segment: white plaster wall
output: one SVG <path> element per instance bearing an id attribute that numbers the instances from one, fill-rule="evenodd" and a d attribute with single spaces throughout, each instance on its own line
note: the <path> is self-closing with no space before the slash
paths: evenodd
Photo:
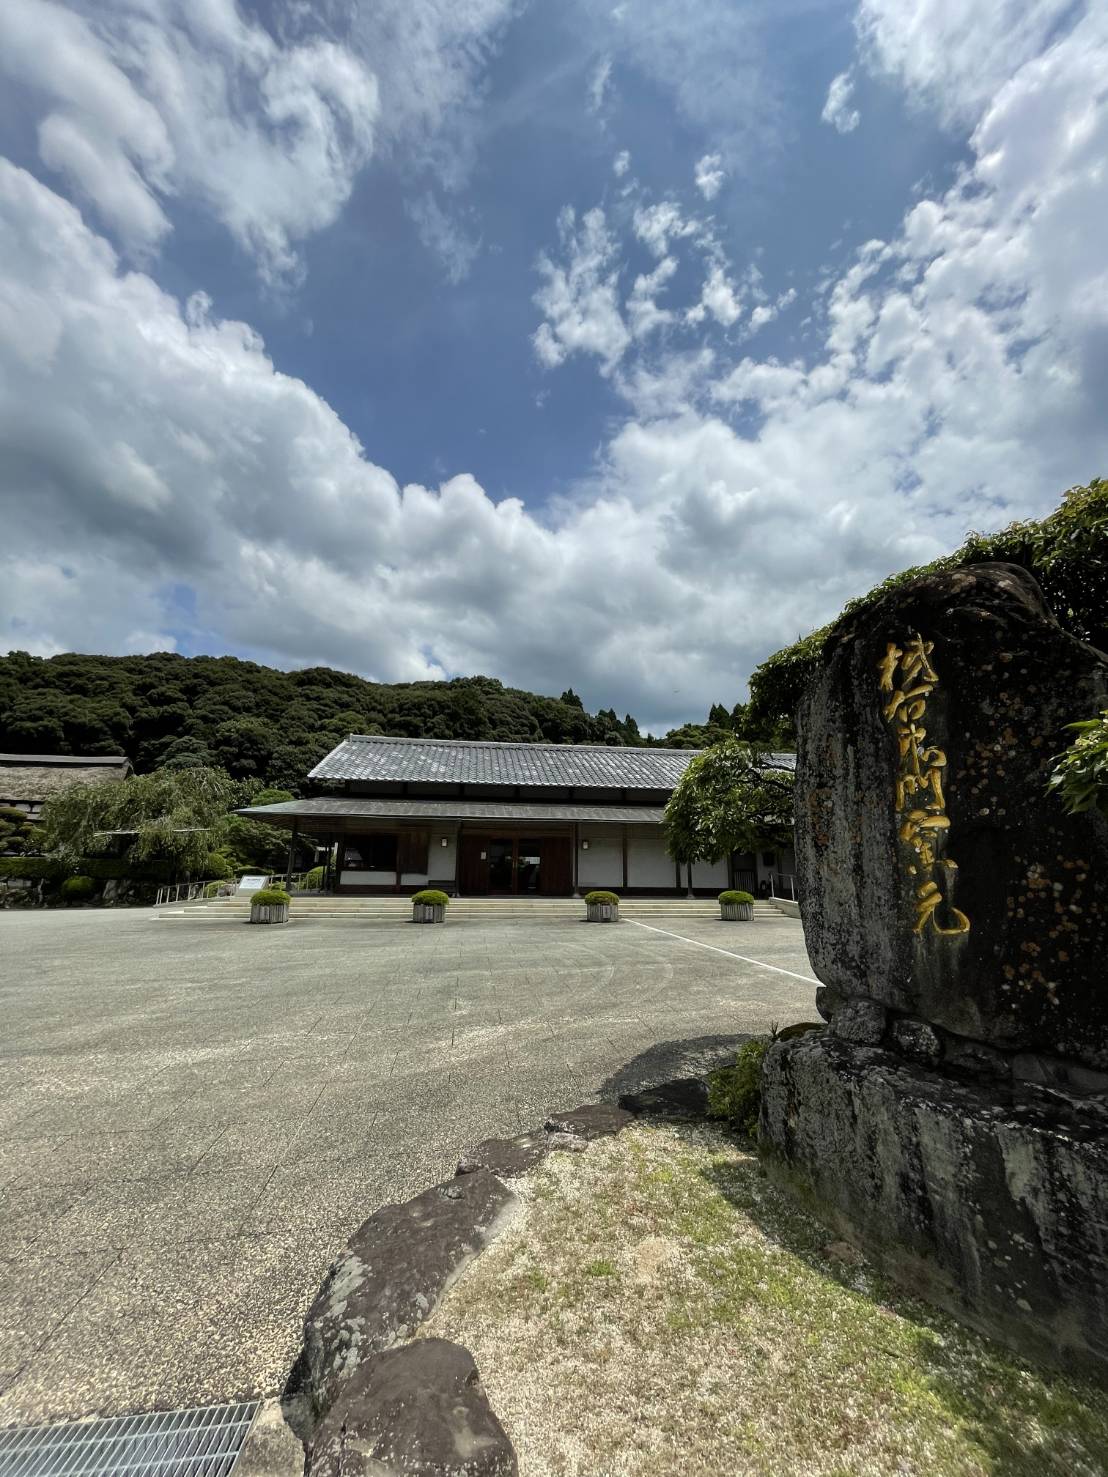
<path id="1" fill-rule="evenodd" d="M 395 886 L 396 876 L 395 870 L 383 871 L 375 871 L 356 869 L 344 869 L 340 875 L 340 885 L 375 886 L 386 885 Z"/>
<path id="2" fill-rule="evenodd" d="M 432 828 L 429 851 L 429 876 L 433 879 L 441 881 L 454 881 L 456 877 L 457 848 L 455 835 L 451 834 L 447 836 L 448 844 L 445 848 L 441 844 L 442 832 L 436 833 Z"/>
<path id="3" fill-rule="evenodd" d="M 653 828 L 635 827 L 628 830 L 628 886 L 647 888 L 667 887 L 672 889 L 675 885 L 675 863 L 666 853 L 661 833 Z"/>
<path id="4" fill-rule="evenodd" d="M 694 863 L 692 869 L 693 888 L 719 887 L 721 891 L 728 886 L 728 870 L 727 857 L 715 863 L 710 863 L 703 861 Z"/>
<path id="5" fill-rule="evenodd" d="M 405 886 L 426 886 L 429 880 L 428 873 L 406 873 L 401 874 L 401 884 Z"/>
<path id="6" fill-rule="evenodd" d="M 581 889 L 601 887 L 611 889 L 622 888 L 622 837 L 620 832 L 595 831 L 582 825 L 580 839 L 589 841 L 589 850 L 578 849 L 578 884 Z"/>

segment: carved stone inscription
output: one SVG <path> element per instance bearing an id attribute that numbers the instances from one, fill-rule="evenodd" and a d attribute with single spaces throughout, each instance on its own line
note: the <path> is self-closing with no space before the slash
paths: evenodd
<path id="1" fill-rule="evenodd" d="M 898 763 L 895 796 L 899 840 L 910 848 L 914 860 L 906 863 L 915 895 L 914 934 L 920 934 L 929 926 L 942 936 L 969 932 L 970 919 L 949 901 L 958 864 L 943 854 L 950 824 L 942 785 L 948 758 L 942 749 L 928 742 L 925 720 L 927 701 L 940 681 L 932 659 L 934 644 L 916 633 L 901 646 L 887 641 L 885 654 L 878 664 L 884 718 L 892 728 L 897 745 Z"/>

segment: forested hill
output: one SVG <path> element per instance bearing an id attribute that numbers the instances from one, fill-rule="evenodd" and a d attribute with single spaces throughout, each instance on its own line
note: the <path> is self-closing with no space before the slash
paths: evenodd
<path id="1" fill-rule="evenodd" d="M 0 658 L 0 752 L 127 754 L 141 773 L 164 765 L 215 764 L 239 778 L 260 778 L 270 785 L 298 791 L 309 769 L 349 732 L 512 741 L 643 743 L 636 721 L 609 710 L 588 714 L 572 690 L 555 699 L 505 687 L 496 679 L 481 677 L 385 685 L 323 667 L 285 672 L 228 657 L 183 657 L 172 653 L 119 657 L 66 654 L 43 659 L 16 652 Z"/>

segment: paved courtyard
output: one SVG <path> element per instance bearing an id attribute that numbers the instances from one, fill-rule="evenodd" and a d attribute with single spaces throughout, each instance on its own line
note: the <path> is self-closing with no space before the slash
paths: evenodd
<path id="1" fill-rule="evenodd" d="M 761 911 L 752 925 L 724 925 L 713 918 L 601 927 L 566 921 L 467 921 L 432 929 L 391 922 L 314 921 L 278 930 L 212 923 L 201 915 L 156 920 L 148 910 L 0 914 L 0 1126 L 0 1426 L 278 1393 L 298 1348 L 301 1319 L 330 1261 L 355 1226 L 381 1204 L 407 1196 L 452 1173 L 459 1153 L 480 1138 L 534 1127 L 548 1111 L 661 1078 L 680 1068 L 682 1044 L 813 1018 L 813 989 L 799 922 Z"/>

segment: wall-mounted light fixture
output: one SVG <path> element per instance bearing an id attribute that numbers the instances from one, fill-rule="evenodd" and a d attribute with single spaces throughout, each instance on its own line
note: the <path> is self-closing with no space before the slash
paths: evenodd
<path id="1" fill-rule="evenodd" d="M 440 841 L 440 845 L 444 848 L 448 847 L 449 843 L 449 837 L 442 837 Z"/>
<path id="2" fill-rule="evenodd" d="M 585 850 L 589 849 L 590 844 L 588 839 L 583 839 L 581 842 L 581 849 Z"/>

